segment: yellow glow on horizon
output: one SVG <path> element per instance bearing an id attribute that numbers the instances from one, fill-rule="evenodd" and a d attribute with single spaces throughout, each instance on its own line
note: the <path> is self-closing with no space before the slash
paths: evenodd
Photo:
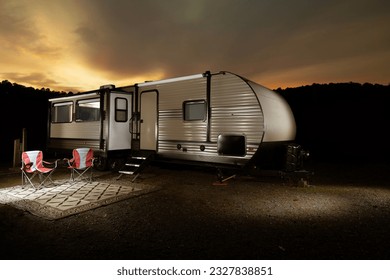
<path id="1" fill-rule="evenodd" d="M 136 83 L 141 83 L 147 80 L 158 80 L 164 78 L 164 73 L 160 71 L 153 72 L 146 74 L 134 76 L 129 76 L 128 78 L 114 79 L 109 78 L 112 74 L 105 72 L 96 71 L 87 67 L 84 67 L 76 63 L 69 63 L 60 65 L 53 69 L 53 78 L 58 81 L 60 80 L 62 84 L 58 84 L 57 88 L 52 88 L 52 90 L 78 91 L 82 92 L 83 91 L 93 90 L 100 87 L 102 85 L 109 84 L 113 84 L 117 87 L 132 85 Z"/>

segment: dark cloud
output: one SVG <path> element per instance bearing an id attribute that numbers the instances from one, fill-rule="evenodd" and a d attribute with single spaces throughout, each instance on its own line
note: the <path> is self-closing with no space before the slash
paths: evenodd
<path id="1" fill-rule="evenodd" d="M 95 20 L 88 22 L 84 21 L 76 31 L 83 44 L 83 55 L 88 63 L 98 68 L 111 71 L 113 76 L 123 77 L 151 72 L 162 68 L 167 77 L 202 71 L 209 69 L 216 70 L 225 69 L 256 76 L 263 72 L 302 67 L 365 54 L 389 48 L 390 20 L 388 9 L 390 5 L 385 1 L 250 1 L 150 1 L 114 1 L 103 1 L 82 2 L 86 5 L 94 5 Z"/>

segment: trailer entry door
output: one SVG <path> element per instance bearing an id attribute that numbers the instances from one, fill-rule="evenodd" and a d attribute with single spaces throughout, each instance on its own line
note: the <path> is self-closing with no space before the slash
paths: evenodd
<path id="1" fill-rule="evenodd" d="M 131 134 L 129 130 L 129 122 L 131 118 L 132 114 L 132 95 L 128 94 L 124 94 L 112 92 L 110 96 L 110 108 L 109 125 L 109 129 L 108 150 L 123 150 L 131 148 Z"/>
<path id="2" fill-rule="evenodd" d="M 154 91 L 145 91 L 141 93 L 140 98 L 140 117 L 141 121 L 140 126 L 140 150 L 150 150 L 157 151 L 157 106 L 157 91 L 153 90 Z"/>

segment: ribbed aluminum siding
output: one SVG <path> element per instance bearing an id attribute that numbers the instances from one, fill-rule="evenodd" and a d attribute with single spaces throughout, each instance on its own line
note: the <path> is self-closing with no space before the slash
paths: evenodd
<path id="1" fill-rule="evenodd" d="M 211 76 L 210 104 L 211 108 L 210 125 L 210 142 L 207 142 L 207 121 L 183 121 L 183 102 L 193 100 L 207 100 L 207 78 L 200 78 L 177 82 L 142 87 L 142 91 L 153 90 L 158 90 L 158 153 L 171 157 L 187 157 L 194 160 L 191 156 L 198 156 L 196 160 L 205 160 L 217 162 L 228 162 L 228 158 L 234 158 L 238 160 L 249 160 L 257 150 L 262 139 L 264 128 L 263 115 L 258 101 L 255 94 L 245 81 L 239 77 L 232 74 L 227 73 Z M 217 138 L 221 134 L 246 135 L 247 151 L 245 157 L 219 156 L 217 150 Z M 179 143 L 182 149 L 176 148 Z M 200 150 L 203 144 L 205 151 Z"/>
<path id="2" fill-rule="evenodd" d="M 158 93 L 158 129 L 159 151 L 164 151 L 164 141 L 206 141 L 207 137 L 207 121 L 183 121 L 183 114 L 182 107 L 184 101 L 195 100 L 206 100 L 207 96 L 206 91 L 207 82 L 205 77 L 196 79 L 167 83 L 150 87 L 143 87 L 142 91 L 157 89 Z"/>
<path id="3" fill-rule="evenodd" d="M 51 123 L 50 138 L 65 138 L 88 139 L 99 139 L 100 135 L 100 121 L 95 121 L 93 122 L 83 122 L 61 123 Z"/>
<path id="4" fill-rule="evenodd" d="M 218 135 L 223 134 L 245 135 L 247 144 L 247 157 L 251 157 L 256 151 L 258 146 L 261 142 L 264 130 L 264 123 L 263 114 L 258 100 L 255 94 L 249 85 L 241 78 L 232 74 L 226 73 L 212 76 L 211 85 L 211 118 L 210 141 L 217 142 Z"/>

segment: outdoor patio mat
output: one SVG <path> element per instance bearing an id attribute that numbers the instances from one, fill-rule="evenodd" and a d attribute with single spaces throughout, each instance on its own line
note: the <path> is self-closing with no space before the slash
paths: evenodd
<path id="1" fill-rule="evenodd" d="M 157 190 L 158 188 L 135 183 L 130 186 L 112 184 L 96 182 L 89 183 L 85 182 L 79 182 L 71 184 L 65 181 L 55 181 L 56 186 L 48 186 L 37 190 L 31 187 L 27 187 L 18 186 L 2 189 L 0 189 L 0 204 L 7 204 L 19 209 L 25 210 L 35 215 L 46 219 L 53 220 L 65 217 L 113 203 L 122 200 L 137 196 Z"/>

